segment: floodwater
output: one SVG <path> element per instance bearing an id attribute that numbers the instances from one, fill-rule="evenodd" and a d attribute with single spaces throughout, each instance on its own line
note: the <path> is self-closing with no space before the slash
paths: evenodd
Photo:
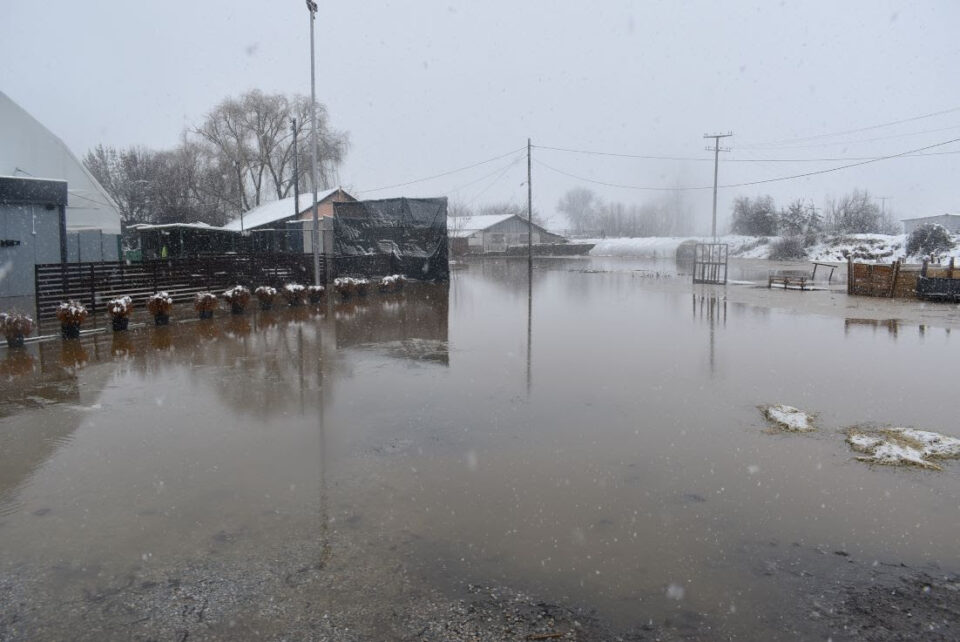
<path id="1" fill-rule="evenodd" d="M 793 597 L 757 570 L 758 551 L 795 546 L 842 552 L 861 560 L 951 567 L 960 557 L 959 463 L 947 462 L 943 472 L 868 466 L 853 459 L 841 430 L 865 422 L 906 425 L 957 435 L 953 341 L 950 329 L 785 311 L 729 300 L 723 287 L 692 286 L 668 266 L 618 260 L 537 260 L 530 292 L 525 261 L 476 261 L 453 273 L 449 286 L 412 285 L 403 292 L 316 308 L 280 310 L 40 344 L 0 356 L 0 580 L 23 579 L 22 599 L 70 600 L 111 580 L 182 568 L 213 558 L 238 565 L 297 552 L 327 556 L 327 534 L 344 532 L 387 568 L 399 563 L 434 586 L 454 593 L 469 583 L 493 583 L 529 592 L 551 602 L 583 605 L 622 627 L 681 620 L 725 636 L 776 637 L 778 610 Z M 771 432 L 757 406 L 782 402 L 815 414 L 815 434 Z"/>

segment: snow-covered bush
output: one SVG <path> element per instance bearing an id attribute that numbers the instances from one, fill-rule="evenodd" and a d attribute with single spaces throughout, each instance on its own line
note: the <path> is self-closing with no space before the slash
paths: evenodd
<path id="1" fill-rule="evenodd" d="M 28 335 L 32 332 L 34 325 L 33 319 L 29 316 L 25 314 L 15 312 L 8 314 L 4 313 L 0 315 L 0 328 L 8 342 L 14 341 Z"/>
<path id="2" fill-rule="evenodd" d="M 303 285 L 295 283 L 288 283 L 283 288 L 283 294 L 288 304 L 293 306 L 302 304 L 306 296 L 306 289 Z"/>
<path id="3" fill-rule="evenodd" d="M 938 224 L 926 224 L 918 227 L 908 236 L 905 253 L 909 256 L 920 256 L 935 259 L 944 254 L 948 253 L 956 245 L 947 229 Z"/>
<path id="4" fill-rule="evenodd" d="M 237 285 L 223 292 L 223 298 L 232 306 L 242 308 L 248 303 L 251 297 L 250 290 L 244 286 L 240 285 Z"/>
<path id="5" fill-rule="evenodd" d="M 307 287 L 307 293 L 310 303 L 319 303 L 325 293 L 325 287 L 321 285 L 311 285 Z"/>
<path id="6" fill-rule="evenodd" d="M 369 283 L 368 279 L 345 277 L 340 277 L 334 280 L 334 288 L 343 298 L 347 298 L 354 294 L 358 295 L 362 295 L 366 294 Z"/>
<path id="7" fill-rule="evenodd" d="M 133 308 L 133 302 L 131 297 L 127 296 L 117 297 L 107 302 L 107 311 L 115 318 L 125 318 L 129 316 Z"/>
<path id="8" fill-rule="evenodd" d="M 201 313 L 211 313 L 217 309 L 219 302 L 217 296 L 211 292 L 207 291 L 196 293 L 194 300 L 194 306 L 197 311 Z"/>
<path id="9" fill-rule="evenodd" d="M 147 309 L 152 316 L 168 316 L 173 307 L 173 298 L 165 291 L 160 291 L 147 298 L 146 305 Z"/>
<path id="10" fill-rule="evenodd" d="M 87 311 L 84 305 L 78 301 L 74 300 L 70 300 L 60 304 L 57 310 L 56 316 L 62 325 L 79 325 L 87 318 Z"/>
<path id="11" fill-rule="evenodd" d="M 272 303 L 273 299 L 277 296 L 277 290 L 270 286 L 260 286 L 255 289 L 254 293 L 261 303 Z"/>
<path id="12" fill-rule="evenodd" d="M 384 276 L 379 283 L 379 289 L 383 292 L 390 292 L 399 291 L 403 286 L 406 280 L 404 276 L 399 274 Z"/>

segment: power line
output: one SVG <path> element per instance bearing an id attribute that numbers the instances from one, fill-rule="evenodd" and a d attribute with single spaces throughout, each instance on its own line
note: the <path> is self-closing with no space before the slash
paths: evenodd
<path id="1" fill-rule="evenodd" d="M 525 158 L 521 156 L 502 169 L 498 175 L 487 185 L 478 192 L 470 199 L 466 203 L 467 206 L 471 205 L 475 202 L 494 185 L 498 183 L 503 176 L 513 167 L 519 163 Z"/>
<path id="2" fill-rule="evenodd" d="M 840 140 L 832 142 L 827 142 L 815 143 L 807 145 L 796 145 L 788 144 L 784 145 L 772 144 L 756 144 L 744 145 L 743 147 L 747 149 L 758 150 L 771 149 L 799 149 L 851 145 L 915 136 L 958 129 L 960 125 L 953 125 L 948 127 L 896 134 L 866 139 L 852 140 Z"/>
<path id="3" fill-rule="evenodd" d="M 498 167 L 492 171 L 468 182 L 447 191 L 447 193 L 451 193 L 458 192 L 463 189 L 470 186 L 483 181 L 492 176 L 499 173 L 504 172 L 518 163 L 525 158 L 522 156 L 518 156 L 511 161 L 506 165 Z"/>
<path id="4" fill-rule="evenodd" d="M 708 161 L 712 162 L 713 158 L 697 157 L 665 156 L 631 154 L 596 151 L 536 145 L 533 148 L 538 149 L 592 155 L 654 160 L 689 161 Z"/>
<path id="5" fill-rule="evenodd" d="M 950 140 L 898 153 L 847 164 L 836 167 L 793 175 L 761 180 L 732 184 L 718 185 L 718 188 L 729 188 L 742 187 L 791 180 L 829 173 L 886 160 L 914 155 L 927 150 L 959 142 L 960 138 L 955 138 Z M 694 191 L 712 189 L 712 185 L 704 186 L 662 187 L 642 186 L 612 183 L 584 177 L 560 170 L 535 158 L 534 162 L 556 173 L 587 182 L 612 187 L 645 191 Z"/>
<path id="6" fill-rule="evenodd" d="M 633 159 L 679 161 L 713 162 L 713 158 L 701 157 L 665 156 L 610 152 L 535 145 L 535 149 L 554 151 L 577 154 L 602 156 Z M 837 156 L 832 157 L 810 158 L 766 158 L 762 159 L 734 158 L 729 158 L 724 162 L 731 163 L 797 162 L 839 162 L 883 159 L 883 156 Z M 908 154 L 903 157 L 918 157 L 960 154 L 960 150 L 956 151 L 934 152 L 924 154 Z"/>
<path id="7" fill-rule="evenodd" d="M 796 175 L 729 185 L 721 186 L 726 188 L 735 187 L 741 187 L 775 182 L 795 179 L 824 174 L 895 158 L 901 157 L 958 142 L 960 142 L 960 138 L 955 138 L 950 140 L 899 153 L 868 160 L 852 163 L 832 168 L 822 170 L 818 170 Z"/>
<path id="8" fill-rule="evenodd" d="M 363 194 L 406 186 L 443 177 L 471 169 L 506 157 L 523 150 L 526 147 L 521 147 L 500 155 L 462 167 L 426 177 L 400 183 L 364 190 L 360 190 L 357 192 Z"/>
<path id="9" fill-rule="evenodd" d="M 800 142 L 867 131 L 901 124 L 929 118 L 960 111 L 960 107 L 955 107 L 944 110 L 907 118 L 854 129 L 811 136 L 788 139 L 767 143 L 745 144 L 740 147 L 744 147 L 758 145 L 773 145 L 796 142 Z"/>

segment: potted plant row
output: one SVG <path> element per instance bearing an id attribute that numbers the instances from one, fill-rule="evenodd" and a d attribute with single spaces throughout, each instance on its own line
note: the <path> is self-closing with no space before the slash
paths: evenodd
<path id="1" fill-rule="evenodd" d="M 61 334 L 64 339 L 72 339 L 79 338 L 80 332 L 80 326 L 87 316 L 87 311 L 83 304 L 75 300 L 69 300 L 69 301 L 61 303 L 57 309 L 56 315 L 61 324 Z"/>
<path id="2" fill-rule="evenodd" d="M 149 313 L 154 317 L 155 325 L 160 326 L 169 324 L 169 316 L 173 306 L 173 298 L 165 291 L 160 291 L 148 297 L 146 304 Z"/>
<path id="3" fill-rule="evenodd" d="M 325 287 L 321 285 L 311 285 L 307 287 L 307 291 L 308 299 L 311 304 L 317 304 L 321 302 L 325 293 Z"/>
<path id="4" fill-rule="evenodd" d="M 307 294 L 305 286 L 295 283 L 289 283 L 283 286 L 283 295 L 289 306 L 293 307 L 302 305 L 305 299 Z"/>
<path id="5" fill-rule="evenodd" d="M 237 315 L 243 314 L 246 306 L 251 297 L 250 290 L 244 286 L 237 285 L 227 290 L 223 294 L 224 299 L 230 304 L 232 314 Z"/>
<path id="6" fill-rule="evenodd" d="M 128 330 L 129 318 L 133 308 L 133 302 L 130 296 L 123 296 L 110 300 L 107 305 L 107 308 L 112 317 L 112 328 L 115 332 Z"/>
<path id="7" fill-rule="evenodd" d="M 23 346 L 25 337 L 32 333 L 34 323 L 30 316 L 17 312 L 11 313 L 0 313 L 0 326 L 7 341 L 8 347 L 12 348 Z"/>
<path id="8" fill-rule="evenodd" d="M 393 275 L 385 276 L 380 279 L 378 286 L 380 291 L 385 293 L 401 291 L 407 279 L 402 274 L 395 274 Z"/>
<path id="9" fill-rule="evenodd" d="M 278 294 L 276 289 L 270 286 L 260 286 L 255 289 L 254 293 L 260 304 L 260 310 L 270 310 L 277 295 Z"/>
<path id="10" fill-rule="evenodd" d="M 348 299 L 353 295 L 362 296 L 366 294 L 369 283 L 368 279 L 346 277 L 339 277 L 334 280 L 334 288 L 342 299 Z"/>
<path id="11" fill-rule="evenodd" d="M 206 291 L 197 293 L 194 298 L 194 305 L 195 309 L 198 313 L 200 319 L 209 319 L 213 317 L 213 313 L 217 309 L 219 302 L 217 296 L 211 292 Z"/>

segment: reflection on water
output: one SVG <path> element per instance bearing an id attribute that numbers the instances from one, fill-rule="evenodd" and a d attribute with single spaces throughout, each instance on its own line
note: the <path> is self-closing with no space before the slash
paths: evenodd
<path id="1" fill-rule="evenodd" d="M 621 620 L 674 617 L 680 611 L 720 622 L 723 634 L 754 632 L 755 614 L 774 611 L 784 595 L 756 578 L 756 546 L 819 546 L 869 559 L 913 563 L 958 559 L 955 463 L 942 474 L 871 468 L 853 460 L 838 430 L 861 421 L 910 425 L 956 434 L 953 409 L 943 402 L 949 384 L 937 377 L 921 382 L 876 373 L 950 371 L 950 334 L 904 332 L 877 326 L 898 339 L 877 341 L 873 330 L 851 319 L 840 330 L 838 319 L 729 303 L 722 288 L 695 290 L 685 287 L 648 287 L 629 270 L 611 270 L 612 262 L 538 261 L 531 272 L 524 261 L 472 262 L 443 287 L 413 285 L 402 292 L 312 308 L 285 309 L 31 346 L 0 363 L 0 513 L 0 569 L 10 574 L 33 570 L 67 600 L 83 589 L 83 581 L 53 577 L 51 559 L 98 570 L 103 578 L 134 576 L 211 557 L 241 563 L 301 547 L 327 557 L 326 528 L 348 528 L 374 557 L 416 569 L 439 584 L 498 581 L 554 600 L 585 604 Z M 769 434 L 756 406 L 782 402 L 816 414 L 819 431 L 808 435 Z M 405 535 L 402 550 L 392 550 L 391 532 Z"/>

